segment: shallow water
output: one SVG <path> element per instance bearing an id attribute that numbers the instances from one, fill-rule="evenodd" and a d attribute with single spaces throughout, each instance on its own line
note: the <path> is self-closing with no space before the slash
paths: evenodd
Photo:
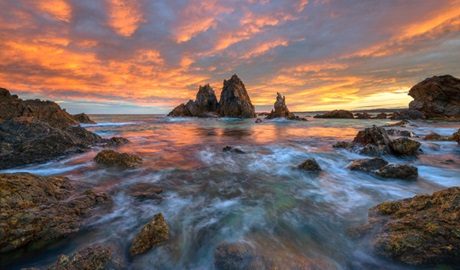
<path id="1" fill-rule="evenodd" d="M 213 252 L 222 241 L 232 242 L 242 240 L 265 250 L 273 256 L 283 258 L 302 257 L 327 261 L 341 269 L 409 269 L 376 257 L 348 236 L 347 231 L 353 226 L 366 224 L 368 208 L 384 201 L 395 200 L 460 185 L 460 147 L 454 142 L 431 142 L 421 141 L 423 153 L 416 158 L 385 157 L 391 163 L 410 164 L 419 167 L 418 181 L 383 180 L 369 174 L 345 169 L 353 160 L 365 157 L 343 150 L 332 149 L 331 145 L 337 140 L 352 140 L 358 131 L 372 125 L 382 125 L 393 122 L 389 120 L 341 120 L 308 118 L 308 122 L 276 120 L 255 124 L 253 119 L 207 119 L 171 118 L 155 115 L 95 115 L 91 118 L 100 124 L 84 127 L 102 136 L 122 136 L 132 140 L 130 144 L 120 147 L 118 151 L 139 154 L 144 160 L 142 168 L 124 171 L 102 168 L 91 161 L 100 149 L 46 163 L 2 172 L 24 171 L 44 175 L 64 175 L 75 181 L 89 182 L 112 196 L 115 206 L 108 212 L 100 213 L 91 219 L 91 223 L 82 233 L 41 250 L 14 254 L 2 258 L 3 268 L 12 269 L 35 266 L 44 266 L 53 262 L 60 253 L 69 254 L 92 243 L 101 243 L 112 246 L 130 269 L 213 269 Z M 170 228 L 171 241 L 132 260 L 128 253 L 133 236 L 158 212 L 162 212 Z M 164 199 L 139 201 L 129 196 L 125 190 L 137 183 L 150 183 L 165 188 Z M 434 132 L 449 136 L 459 128 L 458 123 L 440 123 L 412 122 L 416 125 L 405 128 L 421 136 Z M 319 174 L 304 173 L 293 168 L 309 158 L 315 158 L 324 170 Z M 227 145 L 241 148 L 246 154 L 222 152 L 222 148 Z"/>

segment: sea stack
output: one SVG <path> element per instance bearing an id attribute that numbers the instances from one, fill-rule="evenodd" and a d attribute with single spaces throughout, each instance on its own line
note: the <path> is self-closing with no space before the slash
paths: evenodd
<path id="1" fill-rule="evenodd" d="M 180 117 L 217 117 L 216 111 L 218 105 L 217 98 L 214 91 L 210 85 L 206 84 L 205 86 L 199 86 L 199 90 L 196 96 L 196 101 L 190 100 L 185 104 L 181 104 L 171 111 L 167 116 Z"/>
<path id="2" fill-rule="evenodd" d="M 218 112 L 221 117 L 250 118 L 256 117 L 255 110 L 254 106 L 252 104 L 244 84 L 238 76 L 235 73 L 230 80 L 224 80 L 223 87 L 218 108 Z"/>
<path id="3" fill-rule="evenodd" d="M 277 96 L 276 101 L 274 104 L 274 110 L 272 110 L 270 114 L 265 118 L 267 119 L 280 118 L 285 118 L 291 120 L 295 119 L 296 117 L 294 114 L 289 111 L 285 102 L 285 97 L 283 96 L 279 93 L 277 93 Z"/>

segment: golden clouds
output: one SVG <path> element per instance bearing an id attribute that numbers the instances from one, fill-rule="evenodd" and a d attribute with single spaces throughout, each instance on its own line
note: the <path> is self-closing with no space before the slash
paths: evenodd
<path id="1" fill-rule="evenodd" d="M 115 32 L 122 36 L 130 37 L 136 30 L 144 21 L 143 15 L 141 9 L 139 2 L 136 0 L 108 0 L 108 9 L 109 19 L 108 24 L 113 28 Z"/>
<path id="2" fill-rule="evenodd" d="M 70 6 L 66 1 L 62 0 L 48 0 L 44 1 L 36 0 L 35 2 L 38 8 L 48 16 L 53 19 L 66 22 L 69 22 L 71 17 L 71 13 L 72 11 Z"/>

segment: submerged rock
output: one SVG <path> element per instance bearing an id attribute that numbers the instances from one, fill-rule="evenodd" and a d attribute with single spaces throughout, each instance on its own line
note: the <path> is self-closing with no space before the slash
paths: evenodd
<path id="1" fill-rule="evenodd" d="M 369 209 L 369 224 L 365 228 L 366 233 L 372 237 L 372 244 L 374 252 L 380 255 L 408 265 L 419 266 L 447 265 L 457 267 L 460 263 L 460 231 L 459 227 L 460 221 L 460 187 L 453 187 L 428 195 L 426 194 L 392 202 L 385 202 Z"/>
<path id="2" fill-rule="evenodd" d="M 334 110 L 323 114 L 319 114 L 313 117 L 316 118 L 343 118 L 352 119 L 354 118 L 353 113 L 349 112 L 351 111 L 343 110 Z"/>
<path id="3" fill-rule="evenodd" d="M 429 118 L 444 117 L 460 116 L 460 79 L 454 77 L 450 75 L 446 75 L 442 76 L 435 76 L 428 78 L 417 84 L 410 89 L 409 95 L 415 99 L 409 103 L 409 109 L 420 111 Z"/>
<path id="4" fill-rule="evenodd" d="M 322 170 L 318 163 L 317 162 L 314 158 L 309 158 L 311 159 L 308 159 L 304 162 L 302 164 L 298 165 L 298 169 L 304 170 L 307 171 L 320 171 Z"/>
<path id="5" fill-rule="evenodd" d="M 108 196 L 103 193 L 96 193 L 91 190 L 84 191 L 74 182 L 65 177 L 47 177 L 26 173 L 15 173 L 13 174 L 0 174 L 0 215 L 1 219 L 0 232 L 0 252 L 6 252 L 14 250 L 32 243 L 39 244 L 47 244 L 54 240 L 60 239 L 77 232 L 84 223 L 85 219 L 93 213 L 94 207 L 105 204 L 109 202 Z"/>
<path id="6" fill-rule="evenodd" d="M 94 159 L 95 162 L 101 164 L 111 167 L 128 168 L 134 168 L 139 167 L 142 163 L 142 158 L 136 155 L 125 153 L 119 153 L 115 151 L 111 150 L 103 150 L 98 153 Z"/>
<path id="7" fill-rule="evenodd" d="M 391 141 L 390 146 L 391 149 L 394 153 L 404 155 L 414 155 L 418 152 L 417 151 L 421 145 L 419 142 L 406 138 L 398 138 L 398 139 Z"/>
<path id="8" fill-rule="evenodd" d="M 418 170 L 416 167 L 408 165 L 404 165 L 393 164 L 382 167 L 377 174 L 381 177 L 387 178 L 391 178 L 407 180 L 416 179 L 418 178 Z"/>
<path id="9" fill-rule="evenodd" d="M 162 213 L 159 213 L 154 216 L 152 220 L 144 226 L 139 234 L 135 236 L 130 251 L 131 255 L 138 255 L 144 253 L 148 251 L 152 248 L 168 240 L 169 240 L 169 234 L 168 227 L 165 221 L 164 217 Z"/>
<path id="10" fill-rule="evenodd" d="M 96 124 L 96 122 L 95 122 L 89 118 L 89 116 L 84 113 L 80 113 L 82 114 L 77 114 L 72 116 L 78 123 L 91 124 Z"/>
<path id="11" fill-rule="evenodd" d="M 122 137 L 113 137 L 109 139 L 104 139 L 104 140 L 106 143 L 105 147 L 115 147 L 120 146 L 131 142 L 127 139 Z"/>
<path id="12" fill-rule="evenodd" d="M 425 119 L 425 118 L 424 114 L 419 111 L 415 110 L 403 110 L 394 112 L 393 113 L 390 118 L 390 119 L 395 120 L 420 120 Z"/>
<path id="13" fill-rule="evenodd" d="M 242 150 L 238 148 L 236 148 L 229 146 L 225 146 L 223 149 L 224 152 L 228 152 L 240 154 L 244 154 L 247 153 Z"/>
<path id="14" fill-rule="evenodd" d="M 382 112 L 382 113 L 377 114 L 374 118 L 375 119 L 386 119 L 388 115 L 387 114 Z"/>
<path id="15" fill-rule="evenodd" d="M 154 199 L 162 199 L 161 193 L 162 194 L 164 190 L 163 188 L 159 188 L 150 184 L 146 183 L 138 183 L 140 184 L 136 184 L 130 188 L 129 187 L 128 193 L 132 196 L 141 200 Z"/>
<path id="16" fill-rule="evenodd" d="M 78 270 L 114 270 L 123 269 L 120 263 L 115 259 L 112 250 L 106 246 L 105 248 L 99 245 L 95 245 L 93 246 L 88 246 L 69 256 L 65 255 L 60 255 L 56 263 L 46 269 L 49 270 L 64 270 L 73 269 Z"/>
<path id="17" fill-rule="evenodd" d="M 453 137 L 454 136 L 441 136 L 440 134 L 433 132 L 424 137 L 423 140 L 440 141 L 450 141 L 454 140 Z"/>
<path id="18" fill-rule="evenodd" d="M 388 163 L 387 161 L 381 158 L 370 158 L 368 159 L 359 159 L 352 162 L 353 163 L 348 166 L 348 169 L 353 170 L 359 171 L 370 172 L 376 171 L 383 167 L 387 165 Z"/>
<path id="19" fill-rule="evenodd" d="M 277 98 L 275 103 L 274 104 L 274 110 L 272 110 L 270 114 L 265 119 L 283 118 L 290 120 L 301 120 L 306 121 L 306 119 L 296 116 L 288 110 L 287 106 L 285 102 L 285 98 L 283 95 L 282 97 L 280 93 L 277 93 Z"/>
<path id="20" fill-rule="evenodd" d="M 224 80 L 223 87 L 218 106 L 218 112 L 221 117 L 250 118 L 256 117 L 254 106 L 252 104 L 248 94 L 246 90 L 245 86 L 235 73 L 230 80 Z"/>

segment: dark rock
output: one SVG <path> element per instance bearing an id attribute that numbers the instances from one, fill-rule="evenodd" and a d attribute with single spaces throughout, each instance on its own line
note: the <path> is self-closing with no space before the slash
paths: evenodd
<path id="1" fill-rule="evenodd" d="M 218 104 L 217 98 L 214 91 L 209 84 L 204 85 L 206 86 L 200 86 L 198 92 L 196 96 L 195 105 L 201 110 L 205 112 L 214 112 L 217 110 Z"/>
<path id="2" fill-rule="evenodd" d="M 48 161 L 54 158 L 65 155 L 85 151 L 88 149 L 88 145 L 97 144 L 102 138 L 78 126 L 61 129 L 55 128 L 46 123 L 31 117 L 20 117 L 0 123 L 0 169 L 4 169 L 36 163 Z"/>
<path id="3" fill-rule="evenodd" d="M 419 142 L 406 138 L 398 138 L 398 139 L 391 141 L 390 146 L 391 149 L 394 153 L 404 155 L 415 155 L 417 151 L 421 145 Z"/>
<path id="4" fill-rule="evenodd" d="M 348 149 L 353 147 L 351 143 L 349 142 L 343 141 L 339 141 L 332 145 L 333 148 L 337 148 Z"/>
<path id="5" fill-rule="evenodd" d="M 352 119 L 354 118 L 353 113 L 349 112 L 351 111 L 343 110 L 334 110 L 332 111 L 331 111 L 321 115 L 321 113 L 313 117 L 316 118 L 341 118 Z"/>
<path id="6" fill-rule="evenodd" d="M 298 169 L 304 170 L 307 171 L 320 171 L 322 170 L 318 163 L 317 162 L 314 158 L 309 158 L 311 159 L 308 159 L 304 162 L 302 164 L 298 165 Z"/>
<path id="7" fill-rule="evenodd" d="M 417 84 L 410 89 L 409 95 L 415 99 L 409 103 L 409 109 L 416 110 L 423 112 L 428 118 L 443 117 L 460 116 L 460 79 L 454 77 L 450 75 L 446 75 L 442 76 L 436 76 L 428 78 Z"/>
<path id="8" fill-rule="evenodd" d="M 262 123 L 263 122 L 262 119 L 258 118 L 257 118 L 255 122 L 256 123 Z"/>
<path id="9" fill-rule="evenodd" d="M 364 129 L 364 130 L 358 132 L 352 143 L 356 143 L 361 144 L 365 146 L 369 144 L 376 145 L 379 149 L 379 150 L 385 153 L 390 153 L 390 147 L 389 149 L 390 141 L 390 140 L 386 131 L 386 130 L 380 127 L 372 126 L 374 127 Z"/>
<path id="10" fill-rule="evenodd" d="M 96 124 L 96 122 L 95 122 L 89 118 L 89 116 L 84 113 L 79 114 L 73 115 L 73 117 L 78 123 L 91 124 Z"/>
<path id="11" fill-rule="evenodd" d="M 130 142 L 128 139 L 121 137 L 113 137 L 107 140 L 106 141 L 106 147 L 115 147 L 120 146 L 126 144 Z"/>
<path id="12" fill-rule="evenodd" d="M 136 155 L 129 154 L 125 153 L 119 153 L 112 150 L 103 150 L 98 153 L 94 159 L 95 162 L 107 166 L 111 167 L 126 168 L 134 168 L 139 167 L 142 163 L 142 158 Z"/>
<path id="13" fill-rule="evenodd" d="M 185 104 L 186 111 L 187 110 L 190 114 L 191 116 L 196 117 L 200 116 L 202 112 L 201 108 L 200 108 L 196 105 L 194 101 L 190 100 Z"/>
<path id="14" fill-rule="evenodd" d="M 371 242 L 374 252 L 384 257 L 409 265 L 423 267 L 438 265 L 450 266 L 456 269 L 460 263 L 460 231 L 459 227 L 460 221 L 460 187 L 453 187 L 434 193 L 430 196 L 426 194 L 392 202 L 385 202 L 369 209 L 369 224 L 364 229 L 367 235 L 371 235 Z"/>
<path id="15" fill-rule="evenodd" d="M 419 111 L 415 110 L 403 110 L 394 112 L 393 113 L 390 118 L 390 119 L 395 120 L 420 120 L 425 119 L 425 118 L 424 114 Z"/>
<path id="16" fill-rule="evenodd" d="M 386 119 L 388 115 L 387 114 L 382 112 L 382 113 L 377 114 L 374 118 L 375 119 Z"/>
<path id="17" fill-rule="evenodd" d="M 236 148 L 229 146 L 225 146 L 223 149 L 224 152 L 228 152 L 240 154 L 244 154 L 247 153 L 242 150 L 238 148 Z"/>
<path id="18" fill-rule="evenodd" d="M 367 114 L 369 113 L 363 112 L 365 113 L 359 113 L 355 114 L 356 118 L 359 119 L 370 119 L 372 118 L 371 115 Z"/>
<path id="19" fill-rule="evenodd" d="M 460 146 L 460 128 L 457 132 L 453 133 L 452 138 L 452 139 L 458 143 Z"/>
<path id="20" fill-rule="evenodd" d="M 131 255 L 135 256 L 144 253 L 148 251 L 154 247 L 168 240 L 169 240 L 169 234 L 168 227 L 165 221 L 164 217 L 162 213 L 157 213 L 159 214 L 154 215 L 153 219 L 143 227 L 139 234 L 135 236 L 130 251 Z"/>
<path id="21" fill-rule="evenodd" d="M 236 74 L 231 77 L 230 81 L 224 80 L 223 87 L 218 107 L 218 111 L 220 116 L 224 117 L 247 118 L 252 118 L 256 117 L 254 106 L 252 104 L 243 82 L 239 79 Z"/>
<path id="22" fill-rule="evenodd" d="M 406 127 L 406 126 L 409 122 L 407 120 L 403 120 L 401 121 L 396 123 L 383 126 L 384 127 Z"/>
<path id="23" fill-rule="evenodd" d="M 377 146 L 372 144 L 367 144 L 369 145 L 366 145 L 361 149 L 357 152 L 363 155 L 377 157 L 378 157 L 382 154 L 382 150 L 378 147 Z M 386 153 L 385 151 L 384 153 Z"/>
<path id="24" fill-rule="evenodd" d="M 418 175 L 418 170 L 416 167 L 408 165 L 404 165 L 392 164 L 381 168 L 377 174 L 378 175 L 385 178 L 391 178 L 407 180 L 413 179 L 417 179 Z"/>
<path id="25" fill-rule="evenodd" d="M 180 104 L 180 105 L 174 108 L 167 116 L 174 117 L 190 117 L 192 116 L 186 107 L 185 104 Z"/>
<path id="26" fill-rule="evenodd" d="M 348 166 L 348 169 L 353 170 L 359 171 L 370 172 L 376 171 L 385 166 L 389 164 L 387 161 L 381 158 L 372 158 L 368 159 L 360 159 L 353 161 L 353 163 Z"/>
<path id="27" fill-rule="evenodd" d="M 285 98 L 283 95 L 282 97 L 280 93 L 277 93 L 277 96 L 276 101 L 274 104 L 274 110 L 272 110 L 270 114 L 266 117 L 266 119 L 283 118 L 290 120 L 295 120 L 296 116 L 288 110 L 287 106 L 285 102 Z"/>
<path id="28" fill-rule="evenodd" d="M 75 270 L 79 269 L 90 270 L 114 270 L 123 269 L 120 263 L 114 258 L 113 253 L 110 248 L 106 247 L 104 248 L 98 244 L 93 246 L 88 246 L 69 256 L 63 255 L 59 255 L 57 262 L 48 268 L 46 270 L 69 270 L 67 269 Z"/>
<path id="29" fill-rule="evenodd" d="M 441 136 L 441 135 L 434 132 L 432 132 L 423 138 L 424 140 L 439 141 L 450 141 L 454 140 L 453 136 Z"/>
<path id="30" fill-rule="evenodd" d="M 410 137 L 417 137 L 412 132 L 404 130 L 392 129 L 388 129 L 386 130 L 388 135 L 393 136 Z"/>
<path id="31" fill-rule="evenodd" d="M 150 184 L 146 183 L 139 183 L 130 188 L 129 187 L 128 193 L 132 196 L 141 200 L 154 199 L 162 199 L 161 193 L 162 194 L 164 190 L 164 189 L 156 187 Z"/>
<path id="32" fill-rule="evenodd" d="M 46 244 L 54 240 L 63 238 L 79 231 L 86 218 L 90 216 L 95 206 L 107 204 L 109 200 L 106 194 L 102 193 L 98 194 L 90 190 L 83 191 L 76 181 L 72 181 L 65 177 L 46 177 L 25 173 L 16 173 L 12 174 L 0 174 L 0 214 L 1 218 L 0 233 L 0 252 L 6 252 L 14 250 L 32 243 Z"/>

